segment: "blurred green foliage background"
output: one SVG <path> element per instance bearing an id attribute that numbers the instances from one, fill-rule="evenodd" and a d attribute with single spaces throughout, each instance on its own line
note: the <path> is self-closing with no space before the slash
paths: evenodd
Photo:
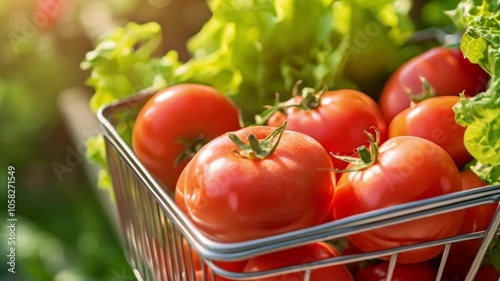
<path id="1" fill-rule="evenodd" d="M 95 39 L 114 26 L 122 25 L 129 21 L 143 22 L 156 21 L 162 25 L 164 38 L 159 53 L 164 54 L 167 50 L 174 49 L 178 51 L 182 59 L 187 59 L 185 41 L 197 32 L 210 15 L 205 0 L 1 0 L 0 5 L 0 118 L 0 184 L 2 207 L 2 225 L 0 251 L 0 280 L 25 281 L 135 280 L 123 255 L 112 221 L 98 197 L 100 192 L 85 173 L 81 164 L 59 178 L 54 170 L 53 163 L 65 163 L 68 153 L 67 147 L 78 149 L 70 134 L 58 104 L 60 92 L 72 87 L 80 87 L 91 96 L 92 90 L 84 86 L 89 73 L 82 71 L 79 66 L 87 51 L 92 50 Z M 10 164 L 16 168 L 16 206 L 17 230 L 16 274 L 8 273 L 6 260 L 7 244 L 6 214 L 7 208 L 7 168 Z M 451 23 L 441 11 L 454 8 L 458 0 L 434 0 L 415 2 L 415 21 L 420 29 L 432 26 L 445 26 Z"/>
<path id="2" fill-rule="evenodd" d="M 59 96 L 66 88 L 79 87 L 90 96 L 93 90 L 85 87 L 85 81 L 89 74 L 81 70 L 79 65 L 86 53 L 92 49 L 94 40 L 112 27 L 131 21 L 141 22 L 158 21 L 164 26 L 164 41 L 160 51 L 177 48 L 182 56 L 186 56 L 184 45 L 187 38 L 196 32 L 209 15 L 205 1 L 137 0 L 2 0 L 0 4 L 0 105 L 0 173 L 2 212 L 2 225 L 0 249 L 0 280 L 40 281 L 45 280 L 67 281 L 94 280 L 134 280 L 133 275 L 123 255 L 119 241 L 105 206 L 98 199 L 100 191 L 84 172 L 82 163 L 58 176 L 54 168 L 54 163 L 66 164 L 69 148 L 77 152 L 80 148 L 68 131 L 80 128 L 68 128 L 60 109 Z M 6 222 L 7 206 L 7 168 L 10 164 L 14 166 L 16 179 L 16 274 L 9 273 L 6 261 L 8 251 Z M 81 152 L 72 159 L 79 163 L 86 162 L 85 156 Z"/>

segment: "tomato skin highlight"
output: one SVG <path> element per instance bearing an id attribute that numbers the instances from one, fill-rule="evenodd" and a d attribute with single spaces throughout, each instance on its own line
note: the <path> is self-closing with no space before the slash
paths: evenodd
<path id="1" fill-rule="evenodd" d="M 237 146 L 228 136 L 220 136 L 204 146 L 188 164 L 180 176 L 177 186 L 175 200 L 180 209 L 184 211 L 194 224 L 210 238 L 220 242 L 239 242 L 273 235 L 316 225 L 324 222 L 331 207 L 333 195 L 333 173 L 319 169 L 332 169 L 332 164 L 328 154 L 316 140 L 302 133 L 285 130 L 275 151 L 265 159 L 247 159 L 234 152 Z M 259 139 L 263 139 L 277 128 L 266 126 L 253 126 L 234 132 L 241 140 L 246 140 L 251 133 Z"/>
<path id="2" fill-rule="evenodd" d="M 320 242 L 316 243 L 308 244 L 302 246 L 290 249 L 255 257 L 249 260 L 243 271 L 244 272 L 254 272 L 274 269 L 288 266 L 299 265 L 339 256 L 339 254 L 335 248 L 325 243 Z M 344 281 L 355 281 L 347 268 L 343 265 L 338 265 L 312 270 L 309 281 L 323 281 L 327 280 Z M 252 280 L 253 281 L 292 281 L 303 280 L 304 272 L 296 272 L 283 275 Z"/>
<path id="3" fill-rule="evenodd" d="M 144 106 L 137 117 L 133 130 L 133 147 L 136 155 L 149 172 L 154 176 L 170 191 L 174 191 L 178 177 L 190 158 L 185 159 L 176 166 L 175 162 L 177 157 L 186 149 L 186 145 L 179 141 L 183 139 L 193 140 L 202 136 L 209 141 L 227 132 L 241 128 L 239 121 L 239 113 L 237 107 L 226 97 L 212 88 L 207 86 L 194 84 L 179 84 L 160 91 L 153 96 Z"/>
<path id="4" fill-rule="evenodd" d="M 438 96 L 457 96 L 464 91 L 466 95 L 473 96 L 485 90 L 489 79 L 488 75 L 479 65 L 473 64 L 466 59 L 464 57 L 460 50 L 443 47 L 435 47 L 412 59 L 400 66 L 387 82 L 382 91 L 379 100 L 379 105 L 384 118 L 388 124 L 397 114 L 410 106 L 410 99 L 408 95 L 408 90 L 417 94 L 422 92 L 422 84 L 420 77 L 425 78 L 434 89 Z"/>
<path id="5" fill-rule="evenodd" d="M 361 170 L 343 174 L 335 187 L 333 207 L 335 219 L 340 219 L 354 215 L 414 201 L 438 196 L 462 190 L 458 169 L 449 155 L 439 146 L 427 140 L 411 136 L 403 136 L 390 139 L 380 146 L 378 158 L 375 164 Z M 351 243 L 364 252 L 380 250 L 448 237 L 455 235 L 458 231 L 462 222 L 463 211 L 455 211 L 372 230 L 352 235 L 347 238 Z M 414 263 L 431 259 L 442 251 L 443 247 L 437 246 L 398 254 L 398 263 Z"/>
<path id="6" fill-rule="evenodd" d="M 350 155 L 354 153 L 356 147 L 366 144 L 366 137 L 363 132 L 366 130 L 373 132 L 371 128 L 373 126 L 377 128 L 381 135 L 381 143 L 387 139 L 387 125 L 383 118 L 375 102 L 367 95 L 359 91 L 348 89 L 329 91 L 321 95 L 320 105 L 313 109 L 303 109 L 295 107 L 289 107 L 283 112 L 277 112 L 269 119 L 267 125 L 274 126 L 280 126 L 284 120 L 288 120 L 287 130 L 297 131 L 313 137 L 324 147 L 327 152 L 339 155 Z M 335 168 L 342 169 L 346 167 L 346 163 L 332 157 L 332 160 Z M 302 96 L 296 96 L 285 103 L 292 104 L 299 104 L 302 100 Z"/>
<path id="7" fill-rule="evenodd" d="M 400 136 L 414 136 L 424 138 L 433 142 L 441 146 L 453 159 L 458 168 L 460 169 L 473 159 L 473 158 L 467 150 L 464 144 L 464 136 L 466 128 L 456 123 L 454 113 L 452 108 L 461 98 L 457 96 L 437 96 L 421 101 L 404 110 L 394 117 L 389 126 L 389 138 Z"/>
<path id="8" fill-rule="evenodd" d="M 433 268 L 430 264 L 426 263 L 416 263 L 414 264 L 398 264 L 395 268 L 392 277 L 391 281 L 434 281 L 436 278 L 436 274 Z M 385 281 L 388 274 L 389 262 L 382 262 L 375 265 L 369 265 L 360 270 L 356 276 L 356 281 Z"/>

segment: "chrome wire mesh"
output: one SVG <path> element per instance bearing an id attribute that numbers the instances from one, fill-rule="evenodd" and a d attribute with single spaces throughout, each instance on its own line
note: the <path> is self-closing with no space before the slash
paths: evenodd
<path id="1" fill-rule="evenodd" d="M 130 264 L 135 271 L 139 280 L 152 281 L 215 281 L 215 274 L 237 280 L 248 280 L 298 272 L 305 272 L 303 280 L 308 281 L 311 271 L 315 269 L 335 265 L 348 264 L 383 257 L 390 257 L 387 281 L 391 281 L 394 268 L 396 268 L 398 255 L 402 252 L 436 246 L 444 247 L 437 273 L 437 281 L 441 280 L 443 272 L 446 267 L 451 244 L 472 239 L 482 239 L 481 246 L 465 280 L 472 281 L 481 263 L 489 244 L 497 234 L 500 221 L 500 213 L 498 208 L 487 230 L 481 232 L 458 235 L 454 237 L 375 252 L 347 255 L 284 268 L 279 268 L 263 272 L 243 273 L 230 272 L 219 267 L 213 260 L 229 261 L 240 260 L 267 253 L 319 241 L 327 241 L 344 237 L 348 235 L 416 219 L 464 209 L 485 204 L 498 203 L 500 199 L 500 186 L 492 186 L 410 203 L 364 214 L 310 228 L 252 241 L 228 244 L 214 242 L 206 238 L 186 217 L 176 206 L 171 194 L 167 194 L 136 158 L 130 147 L 120 134 L 120 125 L 131 124 L 142 106 L 152 94 L 140 94 L 130 99 L 112 104 L 100 110 L 98 116 L 105 138 L 108 167 L 112 180 L 123 248 Z"/>

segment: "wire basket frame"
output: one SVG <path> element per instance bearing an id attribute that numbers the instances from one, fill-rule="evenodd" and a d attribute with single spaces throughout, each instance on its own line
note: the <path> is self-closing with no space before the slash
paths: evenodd
<path id="1" fill-rule="evenodd" d="M 464 281 L 473 281 L 490 243 L 498 234 L 498 226 L 500 222 L 500 209 L 498 208 L 488 228 L 484 231 L 459 235 L 448 238 L 379 251 L 359 254 L 345 255 L 298 265 L 259 272 L 245 273 L 231 272 L 220 267 L 213 261 L 237 261 L 264 254 L 320 241 L 330 241 L 358 233 L 387 226 L 482 205 L 500 202 L 500 185 L 493 185 L 482 188 L 469 190 L 404 204 L 361 214 L 309 228 L 250 241 L 234 243 L 219 243 L 209 239 L 193 225 L 183 212 L 176 206 L 173 196 L 166 191 L 161 186 L 139 161 L 131 149 L 129 136 L 123 136 L 124 128 L 131 126 L 140 110 L 153 93 L 141 93 L 131 98 L 110 104 L 98 110 L 98 118 L 105 138 L 106 154 L 108 169 L 112 179 L 122 244 L 126 256 L 138 279 L 146 281 L 216 281 L 216 275 L 235 280 L 251 280 L 303 271 L 303 281 L 309 281 L 311 271 L 318 268 L 353 263 L 383 257 L 390 257 L 387 281 L 391 281 L 393 272 L 397 264 L 398 253 L 438 246 L 444 247 L 437 273 L 437 280 L 441 280 L 451 245 L 458 242 L 474 239 L 482 239 L 482 243 Z"/>

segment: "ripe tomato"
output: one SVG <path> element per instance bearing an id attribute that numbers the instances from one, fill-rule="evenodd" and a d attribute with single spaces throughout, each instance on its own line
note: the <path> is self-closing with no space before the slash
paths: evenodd
<path id="1" fill-rule="evenodd" d="M 499 272 L 492 266 L 481 266 L 475 277 L 474 281 L 497 281 L 500 277 L 500 272 Z"/>
<path id="2" fill-rule="evenodd" d="M 444 272 L 444 277 L 448 280 L 463 280 L 469 269 L 477 253 L 482 241 L 481 239 L 476 239 L 456 243 L 451 245 L 450 252 L 448 256 L 448 260 Z M 458 234 L 465 234 L 485 230 L 488 226 L 497 208 L 497 203 L 492 203 L 490 204 L 482 205 L 466 209 L 464 215 L 463 221 Z M 468 190 L 488 185 L 470 170 L 463 170 L 460 174 L 462 185 L 464 190 Z"/>
<path id="3" fill-rule="evenodd" d="M 167 189 L 174 191 L 178 177 L 192 155 L 203 145 L 210 140 L 223 134 L 240 128 L 238 109 L 230 100 L 214 89 L 208 86 L 192 84 L 180 84 L 160 91 L 153 96 L 141 110 L 135 122 L 133 130 L 133 146 L 135 153 L 146 169 L 162 183 Z M 185 155 L 184 159 L 176 163 L 181 155 Z"/>
<path id="4" fill-rule="evenodd" d="M 490 222 L 493 217 L 498 205 L 499 204 L 494 203 L 490 203 L 492 204 L 483 205 L 475 207 L 469 208 L 465 210 L 463 222 L 459 233 L 470 233 L 485 230 L 489 226 Z M 469 170 L 463 170 L 460 174 L 462 185 L 464 190 L 468 190 L 485 186 L 488 185 L 478 177 L 473 171 Z"/>
<path id="5" fill-rule="evenodd" d="M 365 159 L 366 164 L 355 171 L 342 174 L 334 192 L 333 210 L 335 219 L 340 219 L 354 215 L 414 201 L 438 196 L 462 190 L 458 169 L 449 155 L 440 147 L 434 143 L 421 138 L 410 136 L 402 136 L 387 140 L 377 151 L 372 147 L 371 159 Z M 347 237 L 356 247 L 365 252 L 380 250 L 453 236 L 458 232 L 462 221 L 463 211 L 456 211 L 363 232 Z M 443 247 L 431 247 L 399 254 L 397 263 L 413 263 L 427 260 L 439 254 Z M 352 163 L 347 169 L 355 168 Z"/>
<path id="6" fill-rule="evenodd" d="M 461 168 L 473 159 L 464 144 L 464 136 L 466 128 L 459 125 L 455 122 L 455 116 L 452 108 L 461 98 L 457 96 L 439 96 L 430 98 L 414 104 L 409 108 L 407 108 L 394 117 L 389 126 L 389 138 L 406 135 L 411 136 L 415 136 L 427 139 L 441 146 L 453 159 L 458 168 Z"/>
<path id="7" fill-rule="evenodd" d="M 398 264 L 395 268 L 392 277 L 391 281 L 434 281 L 436 278 L 436 274 L 433 268 L 430 264 L 426 263 L 416 263 L 414 264 Z M 389 264 L 388 262 L 382 262 L 375 265 L 371 265 L 367 266 L 360 270 L 356 276 L 356 281 L 385 281 L 387 277 Z"/>
<path id="8" fill-rule="evenodd" d="M 415 93 L 422 93 L 422 84 L 420 77 L 424 77 L 439 96 L 448 95 L 457 95 L 463 91 L 469 96 L 473 96 L 478 93 L 484 91 L 486 88 L 489 77 L 478 65 L 470 63 L 463 55 L 460 50 L 452 49 L 445 47 L 435 47 L 403 64 L 390 78 L 383 89 L 379 99 L 379 103 L 381 111 L 388 124 L 399 112 L 410 106 L 410 99 L 408 95 L 408 91 Z"/>
<path id="9" fill-rule="evenodd" d="M 288 107 L 282 112 L 277 112 L 269 119 L 267 124 L 271 126 L 279 126 L 284 120 L 288 121 L 287 129 L 304 133 L 314 138 L 324 147 L 327 152 L 335 154 L 348 155 L 353 154 L 355 148 L 366 143 L 366 138 L 362 131 L 367 130 L 372 130 L 371 127 L 376 127 L 379 131 L 382 138 L 382 143 L 387 137 L 387 125 L 382 116 L 376 104 L 370 97 L 363 93 L 355 90 L 347 89 L 342 90 L 328 91 L 304 105 L 298 106 Z M 298 105 L 309 99 L 309 97 L 298 95 L 287 101 L 284 105 Z M 334 168 L 340 169 L 345 168 L 346 164 L 338 159 L 333 159 Z"/>
<path id="10" fill-rule="evenodd" d="M 284 129 L 280 138 L 275 127 L 263 126 L 246 127 L 236 132 L 230 137 L 223 135 L 205 145 L 188 164 L 180 176 L 177 187 L 175 200 L 180 209 L 184 211 L 194 224 L 211 239 L 222 242 L 237 242 L 259 238 L 308 227 L 322 223 L 327 216 L 332 203 L 333 191 L 333 178 L 331 172 L 318 170 L 332 166 L 329 155 L 316 140 L 304 134 Z M 267 156 L 258 158 L 259 154 L 250 150 L 242 140 L 247 138 L 260 140 L 260 149 L 266 150 L 267 144 L 269 149 Z M 234 137 L 239 138 L 239 146 L 233 141 Z M 270 146 L 270 140 L 278 146 Z M 283 130 L 283 125 L 278 130 Z"/>
<path id="11" fill-rule="evenodd" d="M 325 243 L 319 242 L 317 243 L 308 244 L 299 247 L 285 250 L 256 257 L 249 260 L 243 271 L 244 272 L 253 272 L 262 271 L 297 265 L 305 264 L 322 260 L 335 257 L 339 255 L 336 249 Z M 312 270 L 309 281 L 324 281 L 328 280 L 343 281 L 353 281 L 353 277 L 344 265 L 338 265 Z M 252 280 L 253 281 L 302 281 L 304 278 L 304 272 L 296 272 L 283 275 Z"/>

